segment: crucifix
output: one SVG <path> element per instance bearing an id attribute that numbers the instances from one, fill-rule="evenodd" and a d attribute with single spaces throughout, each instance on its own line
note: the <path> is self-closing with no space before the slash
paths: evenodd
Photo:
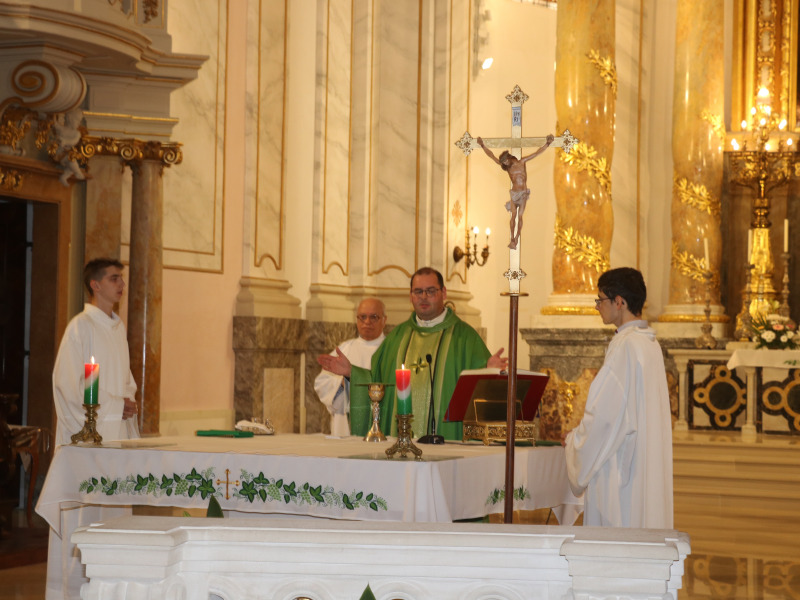
<path id="1" fill-rule="evenodd" d="M 518 303 L 520 292 L 520 280 L 526 276 L 520 265 L 520 251 L 522 216 L 530 192 L 527 188 L 527 175 L 524 164 L 549 147 L 561 147 L 567 154 L 578 141 L 567 128 L 559 137 L 550 136 L 544 137 L 522 138 L 521 105 L 529 98 L 517 85 L 506 98 L 512 106 L 511 138 L 474 138 L 467 132 L 455 143 L 467 156 L 478 146 L 508 173 L 512 183 L 509 202 L 505 206 L 511 214 L 510 222 L 509 269 L 503 274 L 509 281 L 509 293 L 502 293 L 510 298 L 509 337 L 509 375 L 507 399 L 507 418 L 504 521 L 511 524 L 513 512 L 515 423 L 516 415 Z M 522 148 L 539 147 L 539 151 L 522 158 Z M 505 148 L 509 150 L 496 158 L 489 148 Z"/>

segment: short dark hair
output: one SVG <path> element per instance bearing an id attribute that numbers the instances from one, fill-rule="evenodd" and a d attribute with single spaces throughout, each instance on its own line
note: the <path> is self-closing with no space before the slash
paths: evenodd
<path id="1" fill-rule="evenodd" d="M 416 276 L 421 275 L 436 275 L 440 288 L 444 288 L 444 282 L 442 274 L 438 271 L 430 267 L 423 267 L 419 269 L 412 275 L 410 285 L 410 286 L 413 291 L 413 280 Z"/>
<path id="2" fill-rule="evenodd" d="M 97 258 L 88 262 L 84 268 L 83 273 L 83 282 L 85 287 L 88 292 L 90 298 L 93 297 L 94 293 L 90 285 L 91 281 L 100 281 L 105 275 L 105 270 L 109 267 L 115 267 L 121 270 L 125 267 L 119 260 L 110 258 Z"/>
<path id="3" fill-rule="evenodd" d="M 609 270 L 602 274 L 598 280 L 598 289 L 611 299 L 621 296 L 627 303 L 629 311 L 636 316 L 640 316 L 646 299 L 646 286 L 641 272 L 636 269 L 628 267 L 623 267 Z"/>

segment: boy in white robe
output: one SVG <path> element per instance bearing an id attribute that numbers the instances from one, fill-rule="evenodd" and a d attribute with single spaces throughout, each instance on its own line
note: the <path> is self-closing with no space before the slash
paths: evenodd
<path id="1" fill-rule="evenodd" d="M 81 430 L 85 420 L 84 399 L 84 365 L 93 359 L 99 366 L 99 387 L 97 419 L 97 429 L 105 442 L 139 437 L 136 417 L 138 410 L 134 399 L 136 387 L 130 368 L 126 329 L 118 315 L 113 312 L 114 304 L 120 301 L 125 285 L 122 275 L 123 264 L 113 259 L 96 259 L 89 262 L 84 269 L 84 284 L 90 298 L 83 311 L 74 317 L 68 325 L 60 345 L 53 373 L 53 389 L 57 416 L 56 445 L 71 444 L 71 436 Z M 60 532 L 51 528 L 48 552 L 46 598 L 78 598 L 81 584 L 87 582 L 76 548 L 68 539 L 77 527 L 96 521 L 131 513 L 128 507 L 112 507 L 81 506 L 61 509 Z"/>
<path id="2" fill-rule="evenodd" d="M 383 302 L 375 298 L 366 298 L 360 302 L 357 311 L 356 326 L 359 334 L 357 338 L 348 339 L 340 344 L 330 353 L 335 357 L 337 349 L 347 356 L 351 363 L 367 369 L 371 368 L 371 357 L 386 337 L 383 332 L 386 322 L 385 308 Z M 348 418 L 350 403 L 350 381 L 343 376 L 322 370 L 315 380 L 314 384 L 315 390 L 321 402 L 325 404 L 331 415 L 331 435 L 339 437 L 350 436 L 350 427 Z"/>
<path id="3" fill-rule="evenodd" d="M 672 444 L 670 404 L 662 351 L 653 331 L 640 317 L 646 296 L 646 287 L 640 272 L 630 267 L 607 271 L 598 280 L 599 293 L 595 303 L 604 323 L 617 325 L 617 331 L 607 350 L 604 364 L 591 385 L 583 418 L 578 427 L 566 435 L 564 443 L 570 485 L 576 495 L 584 493 L 584 525 L 597 526 L 671 529 L 673 525 Z"/>

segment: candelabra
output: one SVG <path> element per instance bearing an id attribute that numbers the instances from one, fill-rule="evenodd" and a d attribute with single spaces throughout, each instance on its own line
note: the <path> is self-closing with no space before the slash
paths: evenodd
<path id="1" fill-rule="evenodd" d="M 458 246 L 454 247 L 453 254 L 454 262 L 459 262 L 462 258 L 465 259 L 467 268 L 474 264 L 479 267 L 484 265 L 489 256 L 489 239 L 490 229 L 486 228 L 486 243 L 480 253 L 481 261 L 478 260 L 477 235 L 479 231 L 478 226 L 472 229 L 473 236 L 472 243 L 472 248 L 470 251 L 470 232 L 468 229 L 465 235 L 465 251 Z"/>
<path id="2" fill-rule="evenodd" d="M 789 265 L 791 256 L 788 252 L 784 251 L 781 255 L 784 265 L 784 272 L 782 280 L 782 286 L 781 295 L 782 301 L 780 306 L 778 309 L 778 314 L 785 318 L 788 323 L 794 324 L 793 320 L 790 318 L 789 293 Z"/>
<path id="3" fill-rule="evenodd" d="M 783 134 L 787 122 L 773 113 L 769 104 L 769 94 L 766 88 L 762 88 L 751 111 L 752 118 L 750 127 L 754 149 L 748 149 L 746 140 L 740 148 L 736 140 L 732 140 L 733 151 L 729 151 L 731 182 L 754 190 L 751 225 L 752 231 L 752 245 L 747 260 L 754 269 L 749 284 L 750 299 L 752 303 L 754 291 L 759 306 L 749 306 L 750 313 L 756 314 L 776 298 L 776 292 L 772 280 L 774 266 L 770 243 L 770 199 L 768 194 L 773 190 L 786 184 L 795 176 L 800 165 L 800 157 L 793 147 L 792 138 Z M 741 127 L 746 131 L 749 125 L 744 120 Z"/>

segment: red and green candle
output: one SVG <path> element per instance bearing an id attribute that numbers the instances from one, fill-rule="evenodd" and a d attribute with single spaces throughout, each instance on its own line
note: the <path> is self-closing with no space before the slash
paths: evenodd
<path id="1" fill-rule="evenodd" d="M 400 369 L 396 369 L 396 382 L 397 414 L 404 415 L 411 414 L 412 410 L 411 399 L 410 378 L 411 372 L 403 364 Z"/>
<path id="2" fill-rule="evenodd" d="M 90 363 L 85 363 L 84 390 L 84 399 L 83 403 L 86 405 L 94 405 L 98 404 L 99 392 L 99 364 L 94 362 L 94 357 L 92 357 Z"/>

